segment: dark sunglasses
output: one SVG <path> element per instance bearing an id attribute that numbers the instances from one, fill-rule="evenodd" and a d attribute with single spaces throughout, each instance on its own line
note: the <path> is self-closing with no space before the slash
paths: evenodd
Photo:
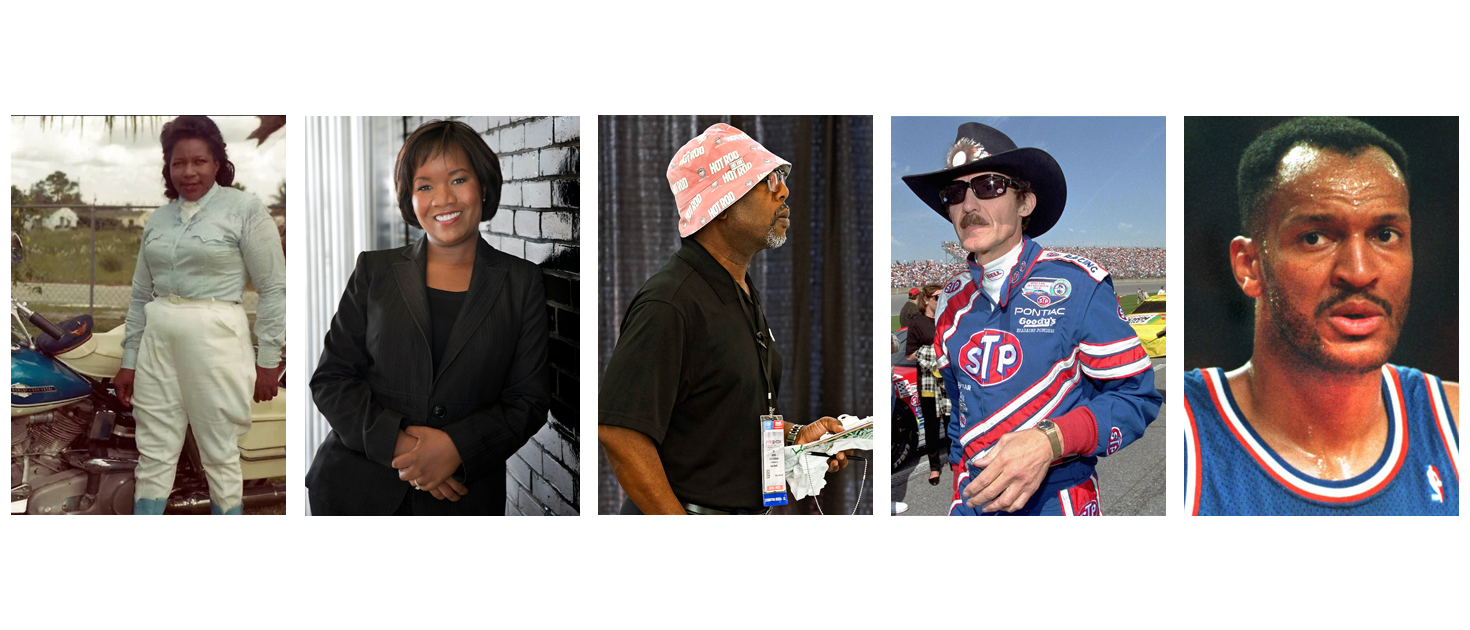
<path id="1" fill-rule="evenodd" d="M 973 190 L 977 199 L 991 199 L 1004 195 L 1008 188 L 1020 188 L 1020 183 L 1003 176 L 995 174 L 987 174 L 967 181 L 956 181 L 941 189 L 940 194 L 941 201 L 946 205 L 957 205 L 963 203 L 966 190 Z"/>

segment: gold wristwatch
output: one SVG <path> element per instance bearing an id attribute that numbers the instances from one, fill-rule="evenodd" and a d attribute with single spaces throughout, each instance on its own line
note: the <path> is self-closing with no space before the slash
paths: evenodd
<path id="1" fill-rule="evenodd" d="M 1063 447 L 1060 432 L 1057 426 L 1053 421 L 1046 419 L 1038 423 L 1035 428 L 1042 431 L 1047 437 L 1051 444 L 1053 460 L 1060 459 L 1063 453 Z"/>

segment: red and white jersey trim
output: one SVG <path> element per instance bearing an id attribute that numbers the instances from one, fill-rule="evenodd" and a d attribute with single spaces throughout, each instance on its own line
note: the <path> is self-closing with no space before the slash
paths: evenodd
<path id="1" fill-rule="evenodd" d="M 1201 453 L 1195 418 L 1188 397 L 1184 397 L 1186 420 L 1184 424 L 1185 438 L 1185 515 L 1199 515 L 1199 501 L 1202 484 Z"/>
<path id="2" fill-rule="evenodd" d="M 1458 480 L 1458 446 L 1453 439 L 1455 435 L 1450 424 L 1452 420 L 1444 405 L 1445 396 L 1441 379 L 1425 373 L 1429 396 L 1431 400 L 1437 428 L 1455 475 Z"/>
<path id="3" fill-rule="evenodd" d="M 1258 441 L 1235 411 L 1225 392 L 1223 371 L 1218 368 L 1203 370 L 1202 374 L 1218 412 L 1225 420 L 1227 427 L 1262 468 L 1282 485 L 1307 498 L 1323 502 L 1344 503 L 1366 499 L 1388 484 L 1402 465 L 1407 453 L 1405 441 L 1408 429 L 1402 390 L 1395 371 L 1386 364 L 1380 371 L 1389 390 L 1390 419 L 1394 427 L 1393 436 L 1386 464 L 1369 478 L 1351 486 L 1338 488 L 1320 485 L 1310 478 L 1303 477 L 1277 460 L 1276 456 Z"/>

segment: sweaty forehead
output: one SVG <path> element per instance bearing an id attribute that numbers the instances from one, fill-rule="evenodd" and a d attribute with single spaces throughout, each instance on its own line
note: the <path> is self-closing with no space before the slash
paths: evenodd
<path id="1" fill-rule="evenodd" d="M 1376 147 L 1369 147 L 1352 155 L 1308 145 L 1298 145 L 1287 152 L 1278 163 L 1277 178 L 1270 206 L 1281 212 L 1305 206 L 1339 203 L 1358 208 L 1372 203 L 1382 209 L 1383 204 L 1401 204 L 1403 210 L 1407 210 L 1408 194 L 1402 171 L 1387 153 Z"/>
<path id="2" fill-rule="evenodd" d="M 1380 148 L 1369 146 L 1353 154 L 1349 154 L 1304 144 L 1299 144 L 1288 151 L 1279 161 L 1277 171 L 1277 189 L 1285 188 L 1294 184 L 1304 183 L 1311 186 L 1335 186 L 1348 188 L 1375 183 L 1385 184 L 1393 182 L 1401 186 L 1405 183 L 1403 174 L 1391 157 Z"/>

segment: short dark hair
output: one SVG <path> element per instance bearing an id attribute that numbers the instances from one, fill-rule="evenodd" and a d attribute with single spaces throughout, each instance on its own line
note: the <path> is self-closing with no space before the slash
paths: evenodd
<path id="1" fill-rule="evenodd" d="M 215 182 L 222 186 L 230 186 L 234 183 L 235 169 L 233 163 L 228 160 L 225 143 L 217 125 L 208 116 L 180 116 L 164 125 L 160 137 L 164 158 L 162 172 L 165 185 L 165 196 L 171 200 L 177 200 L 180 196 L 171 179 L 170 166 L 173 151 L 178 141 L 186 139 L 202 139 L 208 146 L 212 156 L 219 166 L 216 175 Z"/>
<path id="2" fill-rule="evenodd" d="M 1359 120 L 1343 117 L 1302 117 L 1285 122 L 1261 134 L 1244 151 L 1238 168 L 1237 189 L 1242 228 L 1247 235 L 1258 236 L 1264 232 L 1265 204 L 1279 182 L 1277 177 L 1280 159 L 1295 147 L 1306 146 L 1333 151 L 1353 158 L 1371 147 L 1378 147 L 1392 158 L 1408 184 L 1407 155 L 1399 144 L 1377 129 Z"/>
<path id="3" fill-rule="evenodd" d="M 430 159 L 441 155 L 452 147 L 457 147 L 465 153 L 480 185 L 482 198 L 481 221 L 489 221 L 497 212 L 503 181 L 499 159 L 480 135 L 465 123 L 452 120 L 431 120 L 418 127 L 406 140 L 397 157 L 394 179 L 399 209 L 404 220 L 413 227 L 422 228 L 415 215 L 412 202 L 414 171 Z"/>

